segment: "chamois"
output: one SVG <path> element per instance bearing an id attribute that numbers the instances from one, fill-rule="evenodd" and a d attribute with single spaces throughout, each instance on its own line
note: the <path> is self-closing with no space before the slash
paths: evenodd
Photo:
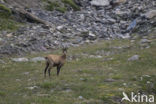
<path id="1" fill-rule="evenodd" d="M 59 76 L 59 73 L 61 68 L 65 63 L 67 50 L 67 46 L 65 49 L 65 47 L 62 49 L 63 53 L 62 55 L 57 55 L 51 54 L 45 57 L 46 61 L 46 66 L 44 71 L 44 75 L 46 78 L 46 72 L 48 69 L 49 76 L 50 78 L 50 71 L 53 67 L 57 67 L 57 76 Z"/>

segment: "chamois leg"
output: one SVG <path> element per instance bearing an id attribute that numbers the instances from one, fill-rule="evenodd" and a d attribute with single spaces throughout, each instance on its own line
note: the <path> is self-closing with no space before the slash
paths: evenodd
<path id="1" fill-rule="evenodd" d="M 59 74 L 61 66 L 57 66 L 57 76 L 59 76 Z"/>
<path id="2" fill-rule="evenodd" d="M 51 65 L 48 69 L 49 78 L 51 74 L 50 73 L 50 72 L 52 68 L 52 67 Z"/>
<path id="3" fill-rule="evenodd" d="M 50 63 L 46 62 L 46 66 L 44 72 L 44 77 L 46 77 L 46 72 L 49 66 L 49 64 Z"/>

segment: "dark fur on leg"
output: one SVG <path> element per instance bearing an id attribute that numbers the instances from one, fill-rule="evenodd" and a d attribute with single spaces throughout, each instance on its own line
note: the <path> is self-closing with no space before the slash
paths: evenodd
<path id="1" fill-rule="evenodd" d="M 57 76 L 59 76 L 59 74 L 61 66 L 58 66 L 57 69 Z"/>
<path id="2" fill-rule="evenodd" d="M 49 66 L 49 64 L 50 63 L 46 62 L 46 66 L 44 72 L 44 77 L 46 77 L 46 72 Z"/>

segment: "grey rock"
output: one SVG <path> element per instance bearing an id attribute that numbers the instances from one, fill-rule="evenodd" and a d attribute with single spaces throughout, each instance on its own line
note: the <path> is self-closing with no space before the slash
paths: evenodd
<path id="1" fill-rule="evenodd" d="M 89 35 L 89 36 L 94 37 L 97 35 L 93 34 L 90 30 Z"/>
<path id="2" fill-rule="evenodd" d="M 47 97 L 51 95 L 49 94 L 37 94 L 37 96 L 42 97 Z"/>
<path id="3" fill-rule="evenodd" d="M 83 96 L 80 96 L 77 98 L 82 99 L 83 99 Z"/>
<path id="4" fill-rule="evenodd" d="M 109 5 L 109 0 L 92 0 L 91 3 L 91 5 L 100 6 L 105 6 Z"/>
<path id="5" fill-rule="evenodd" d="M 139 59 L 139 55 L 135 55 L 129 58 L 128 57 L 128 61 L 140 60 Z"/>
<path id="6" fill-rule="evenodd" d="M 30 60 L 30 61 L 35 62 L 45 61 L 45 58 L 43 57 L 36 57 L 31 59 Z"/>
<path id="7" fill-rule="evenodd" d="M 140 43 L 142 44 L 143 43 L 150 43 L 150 40 L 146 39 L 141 39 Z"/>
<path id="8" fill-rule="evenodd" d="M 22 81 L 20 79 L 16 79 L 17 82 Z"/>
<path id="9" fill-rule="evenodd" d="M 25 62 L 29 61 L 28 58 L 23 58 L 25 57 L 21 58 L 12 58 L 12 61 L 17 62 Z"/>
<path id="10" fill-rule="evenodd" d="M 5 62 L 4 61 L 0 59 L 0 63 L 5 64 Z"/>
<path id="11" fill-rule="evenodd" d="M 156 15 L 156 10 L 152 10 L 148 11 L 145 15 L 147 19 L 148 17 L 150 19 L 155 17 Z"/>
<path id="12" fill-rule="evenodd" d="M 57 26 L 57 29 L 60 30 L 64 28 L 64 25 L 60 25 L 62 26 Z"/>
<path id="13" fill-rule="evenodd" d="M 80 78 L 81 81 L 85 81 L 85 78 Z"/>
<path id="14" fill-rule="evenodd" d="M 29 72 L 25 72 L 22 74 L 27 75 L 29 74 Z"/>
<path id="15" fill-rule="evenodd" d="M 111 0 L 111 4 L 113 5 L 117 5 L 121 3 L 124 3 L 128 0 Z"/>
<path id="16" fill-rule="evenodd" d="M 70 89 L 66 89 L 65 92 L 69 93 L 69 92 L 73 91 Z"/>
<path id="17" fill-rule="evenodd" d="M 0 42 L 3 41 L 2 37 L 1 39 L 0 37 Z"/>
<path id="18" fill-rule="evenodd" d="M 0 0 L 1 3 L 5 3 L 5 1 L 4 0 Z"/>
<path id="19" fill-rule="evenodd" d="M 37 88 L 39 87 L 37 86 L 30 86 L 32 87 L 27 87 L 27 89 L 32 90 L 36 89 Z"/>
<path id="20" fill-rule="evenodd" d="M 115 82 L 115 80 L 110 78 L 111 79 L 105 79 L 104 82 Z"/>
<path id="21" fill-rule="evenodd" d="M 133 20 L 130 24 L 127 29 L 127 31 L 131 30 L 135 28 L 137 24 L 136 20 L 137 22 L 136 18 L 135 20 Z"/>
<path id="22" fill-rule="evenodd" d="M 94 56 L 96 55 L 91 55 L 88 57 L 93 58 L 102 58 L 102 56 L 98 55 Z"/>

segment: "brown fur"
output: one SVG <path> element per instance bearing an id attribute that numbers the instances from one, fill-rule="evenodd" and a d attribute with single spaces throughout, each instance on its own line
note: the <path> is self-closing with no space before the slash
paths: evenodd
<path id="1" fill-rule="evenodd" d="M 57 67 L 57 75 L 58 77 L 61 67 L 65 64 L 66 58 L 66 56 L 67 48 L 64 48 L 63 51 L 63 55 L 55 55 L 51 54 L 45 57 L 46 61 L 46 66 L 44 71 L 44 75 L 46 78 L 46 72 L 48 69 L 49 77 L 50 75 L 50 71 L 53 67 Z"/>

